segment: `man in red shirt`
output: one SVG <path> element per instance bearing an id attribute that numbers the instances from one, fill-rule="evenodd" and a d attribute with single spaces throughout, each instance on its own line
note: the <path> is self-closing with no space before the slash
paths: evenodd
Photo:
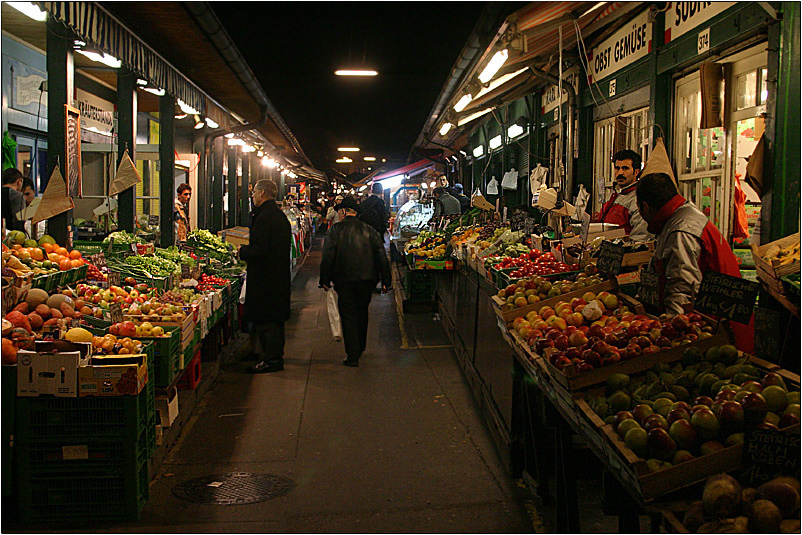
<path id="1" fill-rule="evenodd" d="M 616 188 L 609 199 L 598 213 L 594 214 L 591 221 L 618 225 L 624 229 L 633 241 L 646 241 L 654 238 L 647 230 L 647 226 L 640 215 L 637 205 L 636 196 L 636 190 L 642 164 L 640 155 L 636 152 L 628 149 L 617 152 L 614 156 L 615 176 Z"/>
<path id="2" fill-rule="evenodd" d="M 646 269 L 659 277 L 660 310 L 673 316 L 687 312 L 692 306 L 705 272 L 712 271 L 739 278 L 741 274 L 734 253 L 719 231 L 695 205 L 682 197 L 671 177 L 663 173 L 651 173 L 641 178 L 637 186 L 637 202 L 640 213 L 648 225 L 648 231 L 656 235 L 655 252 Z M 754 344 L 753 320 L 748 326 L 732 322 L 738 347 L 746 352 L 750 352 Z"/>

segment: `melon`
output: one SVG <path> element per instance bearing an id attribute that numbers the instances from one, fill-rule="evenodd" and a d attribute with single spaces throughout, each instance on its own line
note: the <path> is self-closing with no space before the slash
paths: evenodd
<path id="1" fill-rule="evenodd" d="M 65 333 L 64 338 L 72 342 L 87 342 L 91 343 L 93 338 L 93 334 L 83 328 L 77 327 L 71 329 Z"/>
<path id="2" fill-rule="evenodd" d="M 26 300 L 31 310 L 35 310 L 38 305 L 43 304 L 47 301 L 48 297 L 48 293 L 44 290 L 38 288 L 34 288 L 29 290 L 27 294 Z"/>
<path id="3" fill-rule="evenodd" d="M 59 310 L 61 304 L 65 302 L 71 306 L 74 304 L 71 298 L 65 295 L 61 294 L 53 294 L 47 298 L 46 305 L 52 309 Z"/>

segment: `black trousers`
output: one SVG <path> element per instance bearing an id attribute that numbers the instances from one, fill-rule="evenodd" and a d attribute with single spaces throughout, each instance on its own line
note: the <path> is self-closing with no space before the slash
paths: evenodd
<path id="1" fill-rule="evenodd" d="M 276 323 L 271 322 L 269 323 L 252 324 L 252 331 L 258 338 L 260 360 L 267 362 L 278 362 L 283 363 L 284 348 L 285 342 L 285 331 L 284 322 Z"/>
<path id="2" fill-rule="evenodd" d="M 347 358 L 353 361 L 357 361 L 365 350 L 369 317 L 368 310 L 373 291 L 376 285 L 375 281 L 356 281 L 335 284 L 335 289 L 338 295 L 338 308 L 341 318 L 344 344 Z"/>

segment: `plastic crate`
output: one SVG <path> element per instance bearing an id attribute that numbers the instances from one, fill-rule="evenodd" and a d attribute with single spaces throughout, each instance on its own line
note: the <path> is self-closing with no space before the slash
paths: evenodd
<path id="1" fill-rule="evenodd" d="M 62 277 L 61 272 L 55 273 L 37 276 L 32 279 L 32 288 L 37 288 L 42 289 L 50 293 L 54 291 L 58 285 Z"/>
<path id="2" fill-rule="evenodd" d="M 2 496 L 5 497 L 13 495 L 15 469 L 13 461 L 14 447 L 15 411 L 17 380 L 17 370 L 15 365 L 3 365 L 0 370 L 1 374 L 2 386 L 0 393 L 2 397 L 2 405 L 4 413 L 2 419 L 2 468 Z"/>
<path id="3" fill-rule="evenodd" d="M 114 396 L 69 398 L 55 397 L 20 397 L 16 399 L 16 444 L 21 445 L 40 443 L 57 443 L 78 439 L 90 440 L 109 439 L 137 441 L 155 412 L 155 401 L 151 399 L 154 393 L 146 387 L 136 396 Z"/>
<path id="4" fill-rule="evenodd" d="M 185 370 L 180 380 L 177 384 L 178 390 L 190 390 L 195 389 L 200 382 L 201 378 L 201 352 L 200 348 L 197 348 L 187 365 Z"/>
<path id="5" fill-rule="evenodd" d="M 152 342 L 153 344 L 155 361 L 153 367 L 149 369 L 149 383 L 152 379 L 156 387 L 163 388 L 171 385 L 175 375 L 179 372 L 180 350 L 180 339 L 181 333 L 178 326 L 164 326 L 165 334 L 170 333 L 169 337 L 152 338 L 140 337 L 130 337 L 145 342 Z"/>
<path id="6" fill-rule="evenodd" d="M 24 524 L 54 522 L 61 524 L 75 522 L 86 523 L 98 520 L 138 520 L 141 511 L 148 499 L 149 481 L 148 462 L 143 465 L 114 473 L 90 470 L 82 472 L 45 474 L 30 474 L 20 473 L 17 495 L 19 519 Z"/>
<path id="7" fill-rule="evenodd" d="M 436 286 L 435 282 L 434 273 L 427 271 L 417 271 L 411 270 L 407 272 L 404 281 L 404 289 L 407 299 L 414 301 L 427 301 L 433 299 Z"/>
<path id="8" fill-rule="evenodd" d="M 108 246 L 103 246 L 102 242 L 97 241 L 79 240 L 73 240 L 72 247 L 82 253 L 84 257 L 102 252 L 105 252 Z"/>

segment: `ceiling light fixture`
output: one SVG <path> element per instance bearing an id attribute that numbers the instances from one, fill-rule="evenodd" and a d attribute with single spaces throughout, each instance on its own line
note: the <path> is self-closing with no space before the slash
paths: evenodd
<path id="1" fill-rule="evenodd" d="M 360 150 L 359 148 L 355 147 L 342 147 L 338 148 L 338 151 L 343 152 L 359 152 Z"/>
<path id="2" fill-rule="evenodd" d="M 142 86 L 147 86 L 149 82 L 147 80 L 141 79 L 137 79 L 137 85 Z M 78 45 L 79 42 L 77 41 L 76 40 L 76 45 L 79 46 L 81 46 L 85 45 L 86 44 L 81 42 L 81 45 Z"/>
<path id="3" fill-rule="evenodd" d="M 361 192 L 367 189 L 368 187 L 368 185 L 366 184 L 364 185 L 359 188 L 359 192 Z"/>
<path id="4" fill-rule="evenodd" d="M 229 139 L 233 138 L 235 134 L 233 133 L 228 133 L 224 135 L 224 137 Z"/>
<path id="5" fill-rule="evenodd" d="M 504 64 L 508 57 L 508 50 L 504 49 L 495 53 L 493 57 L 479 76 L 479 80 L 483 83 L 488 83 Z"/>
<path id="6" fill-rule="evenodd" d="M 353 160 L 347 157 L 343 157 L 336 160 L 334 161 L 337 163 L 351 163 Z"/>
<path id="7" fill-rule="evenodd" d="M 200 111 L 196 110 L 184 102 L 179 98 L 177 101 L 178 106 L 180 107 L 182 111 L 190 115 L 200 115 Z"/>
<path id="8" fill-rule="evenodd" d="M 209 118 L 206 118 L 205 121 L 208 126 L 213 129 L 215 129 L 219 128 L 219 124 L 213 120 Z"/>
<path id="9" fill-rule="evenodd" d="M 493 150 L 500 147 L 502 143 L 502 138 L 500 134 L 499 135 L 495 136 L 489 140 L 489 147 L 492 151 Z"/>
<path id="10" fill-rule="evenodd" d="M 157 96 L 164 96 L 165 94 L 165 90 L 161 88 L 155 87 L 149 86 L 151 87 L 145 86 L 147 87 L 143 87 L 143 90 Z"/>
<path id="11" fill-rule="evenodd" d="M 477 158 L 482 156 L 484 153 L 484 149 L 482 145 L 478 145 L 480 146 L 475 147 L 472 152 L 473 156 Z"/>
<path id="12" fill-rule="evenodd" d="M 457 126 L 462 126 L 472 121 L 477 118 L 482 116 L 492 111 L 492 108 L 487 108 L 471 115 L 458 120 Z"/>
<path id="13" fill-rule="evenodd" d="M 243 146 L 242 151 L 244 153 L 249 153 L 254 152 L 257 150 L 251 145 L 247 145 L 247 144 Z"/>
<path id="14" fill-rule="evenodd" d="M 115 69 L 120 68 L 122 64 L 120 60 L 101 51 L 97 51 L 89 49 L 80 48 L 75 51 L 93 61 L 101 63 Z"/>
<path id="15" fill-rule="evenodd" d="M 464 95 L 460 99 L 453 107 L 454 111 L 460 112 L 470 103 L 472 99 L 472 95 L 468 93 Z"/>
<path id="16" fill-rule="evenodd" d="M 263 151 L 259 150 L 258 152 L 257 150 L 257 155 L 258 157 L 262 157 L 264 155 Z"/>
<path id="17" fill-rule="evenodd" d="M 246 144 L 245 143 L 242 139 L 238 138 L 230 138 L 227 143 L 230 146 L 243 146 Z"/>
<path id="18" fill-rule="evenodd" d="M 372 156 L 366 156 L 362 159 L 364 159 L 364 161 L 376 161 L 376 158 Z"/>
<path id="19" fill-rule="evenodd" d="M 441 136 L 445 136 L 450 130 L 453 126 L 453 124 L 449 122 L 445 122 L 441 127 L 439 131 L 439 132 Z"/>
<path id="20" fill-rule="evenodd" d="M 524 133 L 524 128 L 517 124 L 513 124 L 508 128 L 507 133 L 509 138 L 511 139 L 516 137 Z"/>
<path id="21" fill-rule="evenodd" d="M 384 189 L 389 189 L 394 188 L 400 186 L 404 178 L 404 175 L 396 175 L 380 181 L 378 182 L 382 185 Z"/>
<path id="22" fill-rule="evenodd" d="M 476 99 L 478 99 L 514 78 L 518 76 L 528 70 L 527 67 L 514 72 L 506 74 L 490 82 L 487 86 L 482 88 L 476 95 Z"/>
<path id="23" fill-rule="evenodd" d="M 194 129 L 198 130 L 204 128 L 205 124 L 198 115 L 194 115 L 194 123 L 195 121 Z"/>
<path id="24" fill-rule="evenodd" d="M 5 3 L 31 18 L 37 21 L 46 21 L 46 12 L 43 11 L 37 6 L 31 2 L 5 2 Z"/>
<path id="25" fill-rule="evenodd" d="M 355 70 L 341 69 L 336 71 L 335 70 L 335 75 L 342 76 L 374 76 L 378 75 L 378 72 L 374 70 Z"/>
<path id="26" fill-rule="evenodd" d="M 428 189 L 428 184 L 426 182 L 422 182 L 424 183 L 421 183 L 421 188 L 425 190 Z"/>

